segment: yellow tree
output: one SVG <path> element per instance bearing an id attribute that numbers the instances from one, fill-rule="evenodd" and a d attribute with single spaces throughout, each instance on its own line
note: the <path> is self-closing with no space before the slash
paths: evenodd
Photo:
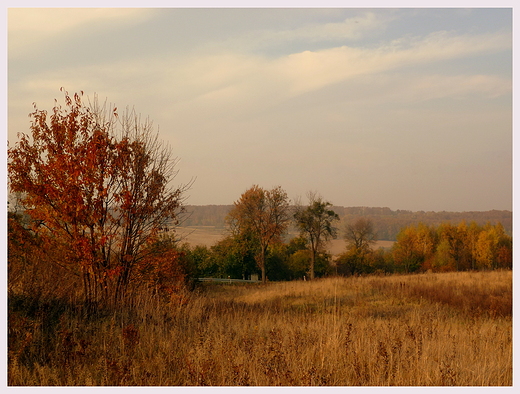
<path id="1" fill-rule="evenodd" d="M 402 267 L 406 272 L 415 270 L 419 268 L 421 264 L 425 265 L 429 268 L 430 261 L 433 257 L 434 251 L 437 243 L 433 228 L 419 222 L 418 226 L 409 226 L 402 229 L 397 236 L 397 241 L 394 245 L 392 252 L 393 252 L 394 260 L 397 265 Z"/>
<path id="2" fill-rule="evenodd" d="M 479 235 L 482 229 L 474 220 L 467 227 L 466 232 L 466 236 L 465 240 L 468 251 L 469 267 L 472 271 L 477 268 L 476 262 L 477 256 L 477 247 Z"/>
<path id="3" fill-rule="evenodd" d="M 435 233 L 433 229 L 422 222 L 417 225 L 416 240 L 416 247 L 421 254 L 426 258 L 430 257 L 434 251 L 436 241 L 435 237 Z"/>
<path id="4" fill-rule="evenodd" d="M 474 264 L 472 254 L 476 240 L 474 235 L 476 230 L 478 230 L 478 225 L 473 222 L 468 226 L 464 220 L 458 226 L 456 230 L 458 240 L 457 247 L 457 264 L 458 270 L 469 270 L 474 268 Z"/>
<path id="5" fill-rule="evenodd" d="M 510 266 L 512 259 L 512 238 L 506 234 L 502 225 L 499 223 L 496 225 L 486 225 L 479 235 L 476 247 L 476 257 L 477 263 L 480 267 L 489 269 L 504 268 L 511 268 Z"/>
<path id="6" fill-rule="evenodd" d="M 438 240 L 439 238 L 436 253 L 437 266 L 443 270 L 459 270 L 459 266 L 461 243 L 461 239 L 459 236 L 458 228 L 450 223 L 443 223 L 437 228 Z"/>
<path id="7" fill-rule="evenodd" d="M 414 271 L 420 266 L 421 260 L 421 255 L 417 250 L 416 246 L 417 242 L 417 229 L 413 226 L 407 226 L 398 233 L 396 243 L 393 245 L 392 252 L 396 266 L 402 268 L 405 272 Z"/>
<path id="8" fill-rule="evenodd" d="M 266 190 L 254 184 L 252 187 L 242 194 L 228 214 L 227 221 L 232 234 L 243 239 L 249 239 L 251 248 L 255 249 L 255 259 L 261 271 L 262 281 L 266 282 L 266 257 L 269 245 L 281 241 L 282 235 L 286 232 L 289 222 L 289 200 L 287 194 L 280 186 L 276 187 L 271 190 Z"/>

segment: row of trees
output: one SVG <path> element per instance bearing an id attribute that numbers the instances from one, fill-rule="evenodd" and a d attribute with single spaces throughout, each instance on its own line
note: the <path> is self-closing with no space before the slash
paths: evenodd
<path id="1" fill-rule="evenodd" d="M 246 249 L 240 239 L 228 235 L 211 247 L 199 245 L 193 247 L 187 244 L 180 245 L 184 257 L 183 265 L 189 267 L 196 277 L 211 277 L 222 278 L 247 279 L 261 271 L 258 267 L 255 254 L 250 250 Z M 311 277 L 309 272 L 311 257 L 311 253 L 304 238 L 296 236 L 289 241 L 275 244 L 269 246 L 265 261 L 266 280 L 275 281 L 288 281 Z M 315 257 L 314 271 L 317 278 L 334 273 L 331 266 L 331 255 L 320 250 Z"/>
<path id="2" fill-rule="evenodd" d="M 472 270 L 512 269 L 512 238 L 506 234 L 500 224 L 479 226 L 473 222 L 467 225 L 462 221 L 458 226 L 447 223 L 437 226 L 428 226 L 420 224 L 403 228 L 399 234 L 399 240 L 390 248 L 374 249 L 375 233 L 370 231 L 374 224 L 368 219 L 362 218 L 344 227 L 345 251 L 337 256 L 332 256 L 321 246 L 314 254 L 308 237 L 300 236 L 291 239 L 287 242 L 278 242 L 270 245 L 265 253 L 264 270 L 269 280 L 289 280 L 311 278 L 312 268 L 317 277 L 332 275 L 359 275 L 375 273 L 407 273 L 432 271 L 437 272 Z M 185 265 L 190 267 L 194 275 L 199 277 L 246 278 L 260 271 L 255 250 L 249 239 L 230 234 L 211 247 L 201 246 L 190 247 L 187 243 L 181 246 Z"/>
<path id="3" fill-rule="evenodd" d="M 392 252 L 396 264 L 402 267 L 406 272 L 419 270 L 452 271 L 467 270 L 508 269 L 512 269 L 512 237 L 507 234 L 501 224 L 480 226 L 473 222 L 468 225 L 463 221 L 458 225 L 444 223 L 437 227 L 421 224 L 404 228 L 398 235 L 397 241 Z"/>
<path id="4" fill-rule="evenodd" d="M 512 237 L 508 235 L 501 224 L 481 226 L 472 221 L 468 226 L 465 221 L 457 225 L 446 223 L 437 226 L 420 223 L 402 228 L 392 248 L 373 249 L 377 238 L 373 222 L 367 218 L 361 218 L 343 227 L 343 236 L 346 242 L 345 251 L 338 256 L 332 256 L 326 252 L 326 242 L 338 235 L 338 228 L 333 225 L 339 221 L 338 215 L 331 209 L 331 205 L 315 193 L 309 193 L 309 203 L 306 207 L 299 204 L 290 209 L 286 193 L 279 187 L 272 190 L 266 190 L 254 185 L 236 201 L 228 216 L 230 230 L 229 235 L 210 248 L 199 246 L 192 248 L 184 244 L 183 252 L 194 271 L 201 276 L 244 278 L 261 270 L 262 280 L 290 280 L 299 278 L 329 275 L 351 275 L 375 273 L 403 273 L 432 271 L 439 272 L 469 270 L 512 269 Z M 291 222 L 300 235 L 284 244 L 284 234 Z"/>

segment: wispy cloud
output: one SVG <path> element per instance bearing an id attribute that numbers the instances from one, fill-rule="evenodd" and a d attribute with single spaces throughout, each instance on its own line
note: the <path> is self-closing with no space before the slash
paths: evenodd
<path id="1" fill-rule="evenodd" d="M 97 87 L 115 91 L 122 99 L 138 90 L 140 96 L 168 97 L 168 103 L 183 108 L 204 108 L 221 111 L 241 110 L 248 112 L 263 109 L 297 96 L 320 90 L 332 85 L 372 75 L 381 75 L 386 72 L 392 72 L 392 82 L 396 84 L 396 73 L 400 70 L 452 59 L 492 53 L 511 47 L 511 37 L 506 33 L 499 33 L 470 36 L 466 35 L 453 35 L 444 32 L 432 34 L 422 39 L 409 38 L 372 48 L 360 48 L 344 46 L 318 51 L 306 51 L 276 58 L 232 52 L 213 54 L 198 53 L 182 58 L 171 56 L 164 58 L 135 58 L 131 61 L 124 61 L 52 71 L 44 75 L 38 75 L 21 83 L 28 91 L 56 91 L 61 85 L 70 88 Z M 436 98 L 478 93 L 491 97 L 510 93 L 511 83 L 502 77 L 485 75 L 421 75 L 416 67 L 414 76 L 406 76 L 400 89 L 391 94 L 398 95 L 400 101 Z M 379 100 L 385 99 L 384 89 L 379 89 L 372 99 Z M 112 95 L 111 99 L 116 100 L 120 98 Z"/>
<path id="2" fill-rule="evenodd" d="M 325 86 L 361 75 L 372 74 L 396 69 L 402 67 L 410 67 L 445 60 L 499 51 L 511 47 L 510 35 L 504 34 L 494 34 L 478 36 L 451 36 L 446 33 L 437 33 L 420 40 L 394 42 L 388 45 L 373 49 L 364 49 L 348 47 L 342 47 L 313 52 L 308 51 L 291 55 L 276 61 L 274 67 L 276 74 L 284 75 L 290 83 L 289 93 L 296 94 L 319 89 Z"/>
<path id="3" fill-rule="evenodd" d="M 360 39 L 371 32 L 384 30 L 386 26 L 391 19 L 389 16 L 377 15 L 372 12 L 367 12 L 355 17 L 347 18 L 340 22 L 318 23 L 310 23 L 291 29 L 284 29 L 257 31 L 233 40 L 233 46 L 240 45 L 241 41 L 244 47 L 262 48 L 276 46 L 302 40 L 306 42 L 336 42 L 355 41 Z"/>
<path id="4" fill-rule="evenodd" d="M 75 31 L 82 33 L 102 28 L 107 30 L 118 26 L 138 23 L 146 20 L 154 14 L 154 9 L 94 8 L 10 8 L 8 14 L 9 57 L 14 58 L 29 51 L 39 44 L 45 43 L 47 45 L 55 39 L 67 35 L 73 36 Z"/>

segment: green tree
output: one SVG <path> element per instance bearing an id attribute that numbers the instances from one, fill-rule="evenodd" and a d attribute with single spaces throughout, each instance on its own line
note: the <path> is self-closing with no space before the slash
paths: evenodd
<path id="1" fill-rule="evenodd" d="M 271 190 L 266 190 L 255 185 L 241 195 L 240 199 L 235 202 L 227 217 L 227 221 L 233 236 L 249 239 L 248 244 L 254 246 L 255 250 L 255 258 L 262 275 L 262 281 L 266 282 L 266 260 L 268 247 L 273 244 L 281 241 L 283 236 L 287 230 L 289 222 L 289 200 L 286 192 L 280 187 L 276 187 Z"/>
<path id="2" fill-rule="evenodd" d="M 307 247 L 307 240 L 299 235 L 298 237 L 292 238 L 286 245 L 285 249 L 288 273 L 288 280 L 301 279 L 308 274 L 309 263 L 310 259 L 310 252 Z"/>
<path id="3" fill-rule="evenodd" d="M 288 262 L 289 258 L 288 253 L 288 245 L 284 243 L 277 243 L 269 247 L 266 260 L 266 274 L 270 281 L 276 281 L 291 280 L 293 279 L 292 274 Z"/>
<path id="4" fill-rule="evenodd" d="M 394 265 L 393 256 L 391 252 L 382 247 L 373 252 L 373 268 L 374 272 L 378 273 L 389 272 L 394 272 Z"/>
<path id="5" fill-rule="evenodd" d="M 256 265 L 254 253 L 254 249 L 247 246 L 247 241 L 238 237 L 229 235 L 225 237 L 210 248 L 210 256 L 206 263 L 205 276 L 215 276 L 225 278 L 230 277 L 234 279 L 241 279 L 248 276 L 256 270 Z"/>
<path id="6" fill-rule="evenodd" d="M 367 251 L 353 247 L 338 256 L 336 260 L 337 272 L 341 275 L 348 275 L 363 274 L 370 273 L 372 270 L 371 264 L 373 255 L 371 251 Z"/>
<path id="7" fill-rule="evenodd" d="M 315 193 L 309 193 L 309 204 L 306 208 L 298 204 L 295 209 L 294 218 L 295 224 L 301 236 L 307 240 L 311 253 L 310 265 L 309 272 L 311 281 L 315 278 L 315 269 L 318 253 L 324 249 L 325 243 L 331 239 L 336 238 L 338 229 L 333 226 L 334 222 L 339 220 L 339 216 L 332 210 L 328 209 L 333 205 L 329 202 L 325 201 Z"/>
<path id="8" fill-rule="evenodd" d="M 175 249 L 179 251 L 182 257 L 181 261 L 187 275 L 193 280 L 197 278 L 209 276 L 205 274 L 204 270 L 209 266 L 210 254 L 211 256 L 210 249 L 204 245 L 198 245 L 192 246 L 187 242 L 180 244 L 180 246 L 178 240 L 175 244 Z"/>
<path id="9" fill-rule="evenodd" d="M 298 250 L 293 253 L 289 256 L 289 260 L 288 263 L 292 274 L 294 279 L 299 278 L 303 278 L 310 273 L 308 271 L 310 266 L 311 256 L 311 252 L 306 248 L 304 249 Z"/>

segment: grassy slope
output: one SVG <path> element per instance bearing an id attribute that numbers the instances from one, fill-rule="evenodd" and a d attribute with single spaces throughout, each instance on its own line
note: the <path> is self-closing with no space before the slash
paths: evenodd
<path id="1" fill-rule="evenodd" d="M 204 285 L 198 292 L 175 296 L 167 304 L 143 295 L 134 309 L 118 314 L 108 313 L 86 322 L 65 306 L 52 314 L 52 307 L 30 313 L 27 308 L 11 306 L 9 326 L 9 362 L 8 380 L 10 385 L 369 385 L 512 385 L 512 330 L 511 309 L 512 275 L 510 271 L 496 272 L 430 274 L 406 276 L 331 278 L 308 282 L 288 282 L 253 285 Z"/>

